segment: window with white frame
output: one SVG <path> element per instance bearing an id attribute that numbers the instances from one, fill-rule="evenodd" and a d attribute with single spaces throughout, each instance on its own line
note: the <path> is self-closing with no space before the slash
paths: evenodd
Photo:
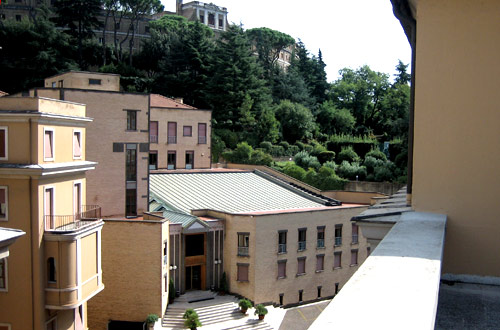
<path id="1" fill-rule="evenodd" d="M 248 256 L 249 254 L 249 233 L 238 233 L 238 255 L 241 256 Z"/>
<path id="2" fill-rule="evenodd" d="M 53 229 L 55 228 L 54 207 L 54 188 L 52 187 L 46 187 L 44 190 L 44 209 L 45 225 L 45 229 L 48 230 Z"/>
<path id="3" fill-rule="evenodd" d="M 73 159 L 81 159 L 82 155 L 82 145 L 81 141 L 82 136 L 82 132 L 78 130 L 74 130 L 76 131 L 73 131 Z"/>
<path id="4" fill-rule="evenodd" d="M 4 126 L 0 126 L 0 160 L 8 160 L 8 127 Z"/>
<path id="5" fill-rule="evenodd" d="M 54 142 L 54 131 L 53 129 L 45 128 L 44 131 L 44 160 L 47 161 L 53 161 L 55 153 L 54 148 L 55 147 Z"/>
<path id="6" fill-rule="evenodd" d="M 3 258 L 1 259 L 0 260 L 0 291 L 7 291 L 7 258 Z"/>
<path id="7" fill-rule="evenodd" d="M 0 221 L 7 221 L 8 219 L 8 187 L 6 186 L 0 186 Z"/>

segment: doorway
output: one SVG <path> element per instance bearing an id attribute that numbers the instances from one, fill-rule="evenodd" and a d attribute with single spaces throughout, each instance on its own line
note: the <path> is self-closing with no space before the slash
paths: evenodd
<path id="1" fill-rule="evenodd" d="M 189 290 L 202 290 L 202 267 L 201 265 L 197 265 L 195 266 L 188 266 L 187 265 L 185 275 L 186 273 L 186 291 Z"/>

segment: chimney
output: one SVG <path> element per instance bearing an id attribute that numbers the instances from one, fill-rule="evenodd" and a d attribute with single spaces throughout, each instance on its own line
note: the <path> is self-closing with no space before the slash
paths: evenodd
<path id="1" fill-rule="evenodd" d="M 183 104 L 183 98 L 174 98 L 175 101 L 179 103 Z"/>

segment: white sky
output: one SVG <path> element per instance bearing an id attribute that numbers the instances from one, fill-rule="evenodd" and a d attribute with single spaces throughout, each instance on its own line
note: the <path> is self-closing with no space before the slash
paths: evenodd
<path id="1" fill-rule="evenodd" d="M 300 38 L 311 53 L 317 55 L 319 49 L 321 49 L 329 82 L 338 79 L 338 71 L 346 66 L 355 69 L 366 64 L 374 70 L 390 74 L 391 81 L 399 58 L 407 65 L 411 60 L 411 49 L 399 21 L 394 17 L 390 0 L 294 0 L 212 0 L 216 5 L 228 8 L 228 22 L 242 23 L 244 28 L 266 27 L 289 34 L 297 40 Z M 166 10 L 175 11 L 175 0 L 162 0 Z M 184 0 L 185 4 L 191 0 Z"/>

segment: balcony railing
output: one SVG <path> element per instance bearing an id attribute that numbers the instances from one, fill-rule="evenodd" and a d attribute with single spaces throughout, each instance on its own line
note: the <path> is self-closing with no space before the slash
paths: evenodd
<path id="1" fill-rule="evenodd" d="M 286 244 L 279 244 L 278 247 L 278 253 L 285 253 L 287 252 L 286 248 Z"/>
<path id="2" fill-rule="evenodd" d="M 150 135 L 150 143 L 158 143 L 158 136 L 156 135 Z"/>
<path id="3" fill-rule="evenodd" d="M 323 248 L 325 247 L 325 243 L 324 239 L 317 239 L 317 248 Z"/>
<path id="4" fill-rule="evenodd" d="M 359 240 L 358 242 L 358 235 L 354 234 L 352 236 L 352 244 L 358 244 Z"/>
<path id="5" fill-rule="evenodd" d="M 168 144 L 176 144 L 177 142 L 177 137 L 175 136 L 168 136 L 167 141 Z"/>
<path id="6" fill-rule="evenodd" d="M 299 241 L 298 244 L 298 251 L 302 251 L 306 249 L 306 241 Z"/>
<path id="7" fill-rule="evenodd" d="M 335 237 L 335 246 L 339 246 L 342 245 L 342 237 Z"/>
<path id="8" fill-rule="evenodd" d="M 207 137 L 205 136 L 199 136 L 198 139 L 198 144 L 206 144 L 207 142 Z"/>
<path id="9" fill-rule="evenodd" d="M 90 225 L 97 220 L 101 219 L 101 207 L 96 205 L 81 205 L 81 212 L 74 215 L 45 215 L 45 230 L 50 231 L 73 231 L 78 230 L 88 225 Z"/>
<path id="10" fill-rule="evenodd" d="M 249 247 L 243 247 L 239 246 L 238 249 L 238 255 L 241 256 L 248 256 L 249 254 Z"/>

